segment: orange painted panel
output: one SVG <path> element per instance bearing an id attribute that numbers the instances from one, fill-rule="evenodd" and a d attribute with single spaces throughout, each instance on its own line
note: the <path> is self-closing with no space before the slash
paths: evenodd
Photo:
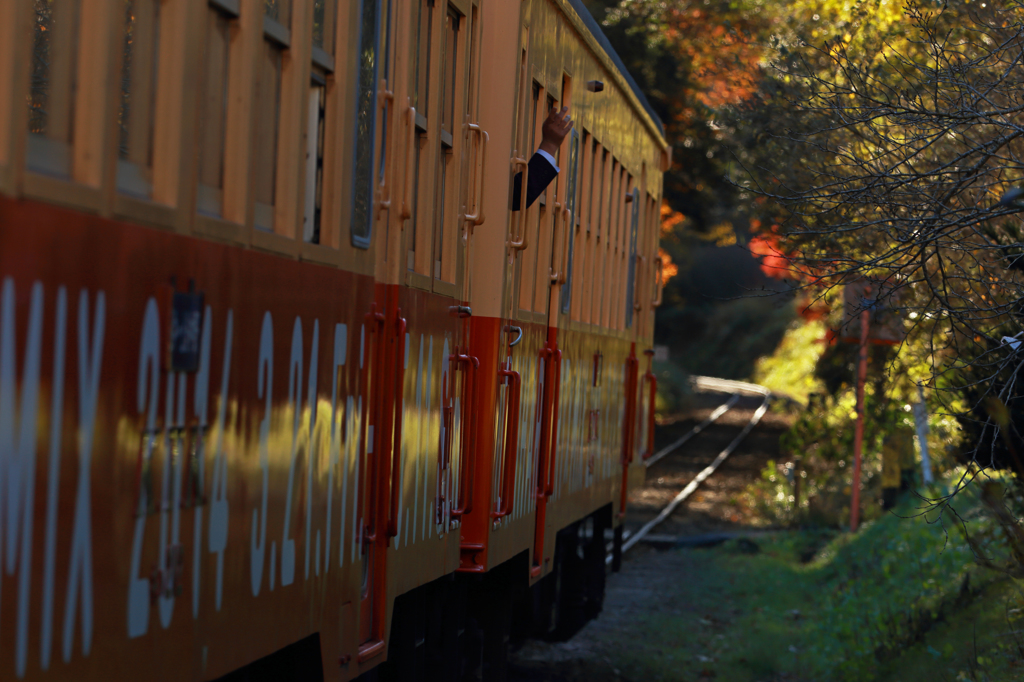
<path id="1" fill-rule="evenodd" d="M 0 198 L 0 468 L 3 571 L 0 575 L 0 678 L 38 680 L 105 679 L 202 680 L 221 675 L 313 633 L 319 633 L 327 678 L 344 680 L 358 673 L 358 623 L 369 473 L 379 464 L 381 509 L 391 531 L 378 547 L 390 570 L 378 580 L 384 615 L 380 632 L 385 640 L 394 595 L 452 570 L 458 560 L 458 533 L 445 506 L 437 513 L 438 490 L 453 484 L 437 469 L 448 351 L 455 346 L 461 321 L 448 314 L 450 300 L 420 292 L 404 291 L 338 270 L 152 230 L 30 202 Z M 375 304 L 406 323 L 405 349 L 392 357 L 401 399 L 394 402 L 402 427 L 386 461 L 372 450 L 375 414 L 366 404 L 382 393 L 372 382 L 365 316 Z"/>

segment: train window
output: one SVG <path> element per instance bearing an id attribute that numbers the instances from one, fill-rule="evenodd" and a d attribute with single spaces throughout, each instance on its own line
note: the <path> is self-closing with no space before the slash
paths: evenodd
<path id="1" fill-rule="evenodd" d="M 611 243 L 611 257 L 609 267 L 611 274 L 608 279 L 608 285 L 604 294 L 605 307 L 609 328 L 623 329 L 623 318 L 618 307 L 622 298 L 623 282 L 623 261 L 625 260 L 623 244 L 623 208 L 625 204 L 623 197 L 626 172 L 613 157 L 611 163 L 611 177 L 608 186 L 608 238 Z"/>
<path id="2" fill-rule="evenodd" d="M 304 210 L 303 227 L 303 240 L 309 243 L 320 244 L 320 239 L 322 207 L 325 115 L 326 99 L 326 81 L 322 73 L 315 69 L 312 72 L 312 81 L 308 94 L 307 126 Z"/>
<path id="3" fill-rule="evenodd" d="M 203 61 L 204 69 L 200 106 L 201 110 L 199 125 L 199 168 L 196 205 L 199 212 L 220 218 L 223 211 L 224 167 L 224 147 L 228 102 L 228 83 L 230 48 L 231 15 L 218 6 L 211 3 L 206 18 L 206 49 Z"/>
<path id="4" fill-rule="evenodd" d="M 314 64 L 329 71 L 333 70 L 334 40 L 335 36 L 336 6 L 337 0 L 313 0 L 312 60 Z"/>
<path id="5" fill-rule="evenodd" d="M 280 116 L 283 51 L 282 46 L 276 40 L 266 39 L 260 44 L 255 99 L 256 112 L 252 150 L 252 158 L 254 214 L 254 225 L 258 230 L 273 231 L 276 182 L 278 135 L 278 123 Z M 266 0 L 269 6 L 272 0 Z"/>
<path id="6" fill-rule="evenodd" d="M 117 172 L 116 181 L 118 191 L 143 198 L 152 197 L 153 139 L 156 99 L 160 26 L 160 0 L 126 0 L 123 42 L 123 57 L 118 122 L 119 127 Z"/>
<path id="7" fill-rule="evenodd" d="M 425 223 L 429 228 L 430 202 L 425 199 L 429 196 L 427 192 L 421 192 L 421 183 L 428 186 L 433 175 L 429 170 L 431 155 L 428 146 L 428 125 L 433 45 L 433 19 L 435 4 L 433 0 L 420 0 L 416 6 L 416 59 L 413 86 L 412 106 L 415 110 L 413 158 L 412 190 L 409 226 L 409 249 L 407 253 L 407 269 L 412 272 L 429 277 L 431 273 L 431 231 L 422 227 Z"/>
<path id="8" fill-rule="evenodd" d="M 455 105 L 455 91 L 457 80 L 458 56 L 457 52 L 460 15 L 453 7 L 449 6 L 445 21 L 443 49 L 441 64 L 443 69 L 441 87 L 441 128 L 449 134 L 453 133 Z"/>
<path id="9" fill-rule="evenodd" d="M 573 319 L 585 322 L 590 322 L 590 303 L 593 278 L 593 247 L 589 225 L 591 214 L 591 183 L 587 180 L 592 176 L 594 163 L 592 135 L 584 129 L 581 136 L 580 147 L 580 167 L 578 173 L 579 196 L 577 209 L 574 213 L 575 231 L 582 243 L 577 245 L 574 270 L 577 274 L 574 278 L 572 295 L 576 302 L 572 309 Z"/>
<path id="10" fill-rule="evenodd" d="M 609 152 L 595 141 L 592 166 L 591 213 L 590 228 L 597 236 L 597 251 L 594 268 L 594 288 L 591 319 L 595 324 L 607 325 L 603 303 L 606 296 L 605 291 L 608 285 L 606 281 L 609 272 L 608 263 L 610 251 L 610 242 L 607 229 L 601 228 L 607 219 L 608 210 L 605 204 L 605 199 L 608 194 L 606 186 L 610 180 L 610 165 L 607 161 Z"/>
<path id="11" fill-rule="evenodd" d="M 26 163 L 29 170 L 68 178 L 71 174 L 71 148 L 74 132 L 74 101 L 76 93 L 76 74 L 80 4 L 78 0 L 33 0 L 33 47 L 30 94 L 28 100 L 28 131 Z"/>
<path id="12" fill-rule="evenodd" d="M 596 198 L 595 191 L 595 178 L 601 178 L 601 156 L 600 145 L 594 137 L 588 133 L 586 136 L 589 162 L 585 167 L 583 183 L 584 187 L 583 203 L 585 210 L 584 222 L 587 232 L 593 231 L 599 234 L 600 215 L 599 206 L 595 207 Z"/>
<path id="13" fill-rule="evenodd" d="M 264 17 L 278 24 L 287 29 L 290 25 L 290 0 L 264 0 Z"/>
<path id="14" fill-rule="evenodd" d="M 575 253 L 576 213 L 578 206 L 577 198 L 579 191 L 579 184 L 577 180 L 580 151 L 580 137 L 578 131 L 575 127 L 570 131 L 568 149 L 568 158 L 566 172 L 564 209 L 569 220 L 563 227 L 568 233 L 565 281 L 561 290 L 561 313 L 568 313 L 570 309 L 572 296 L 574 257 Z"/>
<path id="15" fill-rule="evenodd" d="M 516 233 L 511 238 L 526 238 L 528 247 L 520 252 L 518 257 L 520 272 L 519 307 L 525 311 L 542 310 L 535 304 L 534 295 L 536 280 L 540 275 L 536 272 L 541 245 L 537 233 L 539 226 L 535 218 L 541 210 L 541 205 L 535 205 L 520 216 L 518 209 L 511 216 L 516 225 Z M 522 158 L 529 160 L 536 137 L 543 88 L 536 81 L 529 79 L 529 85 L 524 85 L 522 108 L 521 132 L 517 152 Z M 521 76 L 524 80 L 528 78 L 527 50 L 523 49 L 521 56 Z M 524 43 L 527 43 L 528 35 L 524 33 Z M 520 167 L 516 172 L 523 172 Z"/>
<path id="16" fill-rule="evenodd" d="M 410 247 L 407 256 L 407 269 L 421 275 L 429 275 L 430 247 L 429 230 L 419 229 L 422 221 L 421 208 L 421 179 L 431 174 L 421 172 L 429 154 L 424 153 L 427 149 L 427 118 L 417 110 L 414 125 L 414 145 L 411 151 L 413 158 L 412 197 L 411 216 L 409 222 L 409 243 Z"/>
<path id="17" fill-rule="evenodd" d="M 362 0 L 358 20 L 358 40 L 356 72 L 356 88 L 355 137 L 351 232 L 351 239 L 354 246 L 361 248 L 369 248 L 374 217 L 375 185 L 376 174 L 374 149 L 376 136 L 379 36 L 379 3 L 374 0 Z"/>
<path id="18" fill-rule="evenodd" d="M 638 188 L 634 187 L 631 193 L 632 198 L 629 209 L 630 213 L 629 222 L 627 274 L 625 308 L 626 312 L 625 319 L 625 324 L 627 328 L 631 327 L 633 320 L 634 304 L 637 270 L 637 242 L 640 214 L 640 204 Z"/>
<path id="19" fill-rule="evenodd" d="M 442 70 L 440 100 L 440 136 L 441 149 L 438 160 L 438 179 L 434 258 L 434 278 L 447 282 L 454 282 L 456 275 L 455 257 L 457 232 L 455 204 L 457 200 L 458 184 L 455 176 L 456 168 L 454 149 L 454 130 L 456 89 L 459 60 L 458 48 L 459 42 L 460 15 L 454 7 L 449 6 L 445 19 L 444 32 L 440 62 Z"/>
<path id="20" fill-rule="evenodd" d="M 419 113 L 425 115 L 429 107 L 431 56 L 432 39 L 433 35 L 433 8 L 435 4 L 433 0 L 422 0 L 417 4 L 418 18 L 416 26 L 416 51 L 415 76 L 413 84 L 413 105 Z"/>

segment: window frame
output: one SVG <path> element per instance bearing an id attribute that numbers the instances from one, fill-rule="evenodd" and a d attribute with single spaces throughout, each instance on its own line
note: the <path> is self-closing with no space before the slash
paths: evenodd
<path id="1" fill-rule="evenodd" d="M 580 189 L 578 179 L 581 162 L 580 154 L 582 138 L 575 126 L 570 130 L 568 137 L 565 185 L 565 195 L 563 211 L 571 211 L 569 225 L 563 225 L 563 229 L 567 231 L 566 240 L 566 251 L 564 263 L 566 268 L 565 279 L 559 293 L 559 311 L 563 314 L 568 314 L 572 307 L 573 276 L 575 255 L 575 237 L 577 229 L 577 214 L 578 198 Z"/>
<path id="2" fill-rule="evenodd" d="M 363 43 L 365 36 L 361 30 L 358 41 L 354 41 L 356 58 L 351 66 L 354 75 L 352 91 L 356 99 L 353 119 L 351 123 L 353 146 L 351 150 L 352 155 L 351 200 L 351 210 L 349 214 L 349 235 L 352 246 L 358 249 L 367 250 L 372 246 L 377 215 L 378 187 L 378 174 L 384 160 L 376 158 L 379 144 L 378 117 L 378 88 L 381 81 L 380 74 L 380 64 L 382 18 L 379 3 L 375 0 L 358 0 L 355 4 L 357 12 L 357 21 L 365 20 L 364 12 L 367 3 L 372 3 L 375 8 L 373 34 L 375 57 L 369 107 L 371 113 L 368 134 L 364 137 L 370 146 L 369 151 L 368 186 L 361 188 L 358 169 L 361 138 L 359 134 L 359 100 L 362 81 L 359 66 L 359 55 L 365 51 Z M 357 210 L 357 198 L 361 189 L 369 192 L 369 209 L 365 219 L 368 223 L 365 235 L 356 232 Z"/>

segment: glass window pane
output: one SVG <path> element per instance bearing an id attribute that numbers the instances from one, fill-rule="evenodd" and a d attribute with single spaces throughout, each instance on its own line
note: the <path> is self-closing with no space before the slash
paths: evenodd
<path id="1" fill-rule="evenodd" d="M 264 0 L 264 8 L 265 16 L 273 20 L 286 27 L 290 27 L 290 0 Z"/>
<path id="2" fill-rule="evenodd" d="M 304 241 L 311 243 L 320 243 L 320 231 L 324 134 L 324 124 L 325 88 L 321 85 L 312 85 L 309 91 L 309 101 L 305 179 L 306 184 L 303 235 Z"/>
<path id="3" fill-rule="evenodd" d="M 70 176 L 70 146 L 73 142 L 73 129 L 78 37 L 79 0 L 33 0 L 33 45 L 30 92 L 28 100 L 28 135 L 27 165 L 31 170 L 62 176 Z"/>
<path id="4" fill-rule="evenodd" d="M 565 207 L 572 215 L 564 218 L 563 230 L 568 230 L 568 250 L 566 264 L 565 281 L 561 289 L 561 312 L 566 313 L 570 311 L 573 269 L 575 250 L 575 234 L 578 187 L 577 177 L 578 173 L 580 138 L 577 128 L 573 128 L 570 132 L 570 140 L 568 154 Z"/>
<path id="5" fill-rule="evenodd" d="M 459 17 L 452 8 L 449 8 L 445 23 L 445 37 L 443 47 L 442 63 L 443 71 L 442 78 L 441 125 L 444 130 L 451 132 L 454 118 L 455 92 L 457 77 L 457 52 Z"/>
<path id="6" fill-rule="evenodd" d="M 313 15 L 313 44 L 333 56 L 336 7 L 336 0 L 314 0 Z"/>
<path id="7" fill-rule="evenodd" d="M 259 68 L 255 103 L 257 113 L 253 146 L 253 157 L 255 220 L 256 227 L 267 230 L 273 230 L 273 208 L 275 201 L 275 190 L 277 155 L 278 127 L 280 100 L 282 50 L 276 44 L 264 39 L 261 46 L 262 52 Z"/>
<path id="8" fill-rule="evenodd" d="M 417 56 L 416 67 L 416 77 L 414 81 L 413 106 L 417 108 L 417 112 L 426 117 L 429 106 L 429 83 L 431 60 L 433 0 L 422 0 L 419 5 L 419 18 L 416 37 L 417 42 L 416 51 Z"/>
<path id="9" fill-rule="evenodd" d="M 153 133 L 158 66 L 160 5 L 159 0 L 124 0 L 125 13 L 122 75 L 118 119 L 119 124 L 117 186 L 120 191 L 144 197 L 152 196 L 152 165 Z"/>
<path id="10" fill-rule="evenodd" d="M 222 211 L 223 169 L 224 145 L 228 96 L 228 82 L 230 35 L 230 21 L 217 11 L 212 9 L 207 13 L 206 50 L 203 62 L 205 71 L 201 91 L 199 130 L 199 168 L 197 200 L 197 211 L 220 217 Z"/>
<path id="11" fill-rule="evenodd" d="M 353 245 L 366 249 L 370 245 L 373 217 L 373 206 L 375 195 L 374 148 L 376 121 L 376 95 L 377 87 L 379 11 L 377 0 L 362 0 L 359 18 L 359 41 L 356 70 L 357 83 L 356 98 L 354 169 L 351 232 Z"/>

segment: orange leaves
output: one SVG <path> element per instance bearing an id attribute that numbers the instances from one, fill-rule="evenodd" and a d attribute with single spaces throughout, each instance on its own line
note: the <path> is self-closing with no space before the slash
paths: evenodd
<path id="1" fill-rule="evenodd" d="M 664 234 L 670 232 L 684 221 L 685 217 L 682 213 L 675 211 L 668 205 L 667 201 L 663 201 L 661 207 L 661 232 Z"/>
<path id="2" fill-rule="evenodd" d="M 758 42 L 745 36 L 743 22 L 738 20 L 738 28 L 726 18 L 700 9 L 680 8 L 666 13 L 667 26 L 662 36 L 682 55 L 686 56 L 690 64 L 690 79 L 693 90 L 687 94 L 707 107 L 713 108 L 747 101 L 755 94 L 760 76 L 760 63 L 763 57 L 763 48 Z"/>
<path id="3" fill-rule="evenodd" d="M 765 275 L 777 279 L 792 279 L 796 274 L 793 270 L 790 257 L 780 250 L 778 237 L 772 234 L 761 234 L 752 238 L 749 244 L 749 248 L 752 254 L 760 259 L 760 268 Z"/>
<path id="4" fill-rule="evenodd" d="M 678 274 L 678 266 L 672 262 L 670 255 L 663 249 L 659 248 L 659 257 L 662 262 L 662 281 L 666 282 L 670 279 Z"/>

